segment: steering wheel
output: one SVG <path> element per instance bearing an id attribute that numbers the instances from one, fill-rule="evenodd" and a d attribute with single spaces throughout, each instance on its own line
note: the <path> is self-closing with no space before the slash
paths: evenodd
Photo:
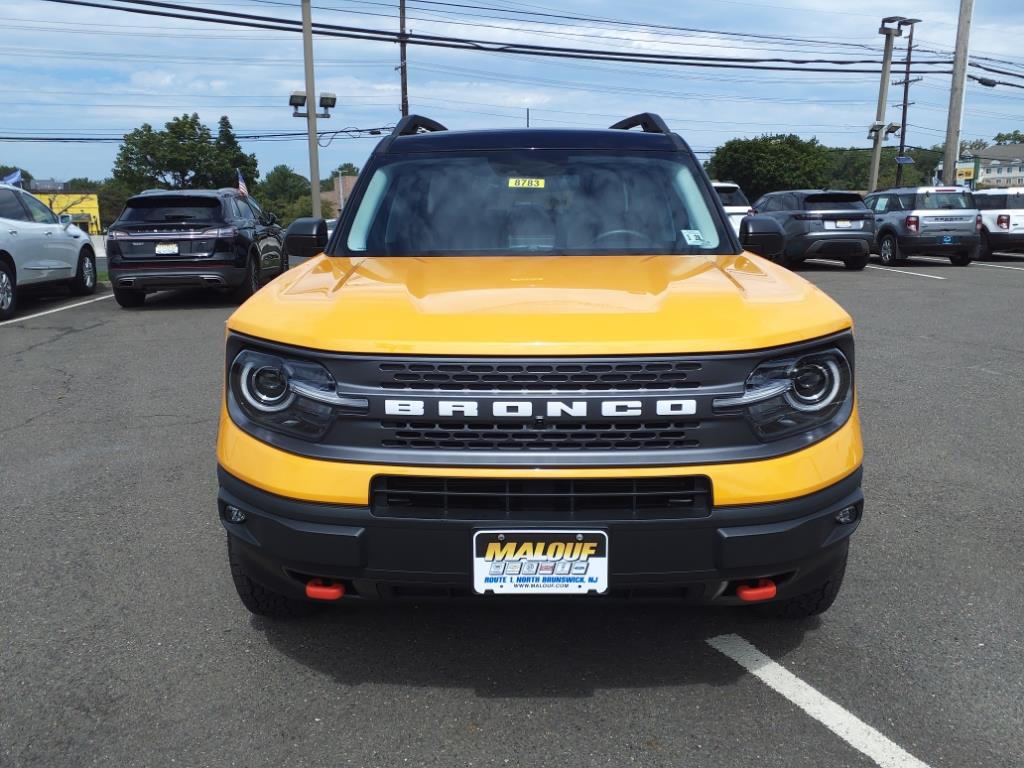
<path id="1" fill-rule="evenodd" d="M 641 245 L 649 245 L 654 243 L 653 239 L 645 233 L 631 229 L 616 229 L 603 232 L 594 238 L 593 244 L 596 245 L 607 239 L 618 237 L 624 237 L 637 238 L 643 241 Z"/>

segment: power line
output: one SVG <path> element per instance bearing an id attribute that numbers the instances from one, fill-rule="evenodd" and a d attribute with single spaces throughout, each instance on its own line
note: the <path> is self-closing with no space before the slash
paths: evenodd
<path id="1" fill-rule="evenodd" d="M 436 35 L 406 34 L 407 44 L 463 50 L 484 50 L 519 55 L 708 68 L 841 73 L 874 73 L 878 70 L 846 68 L 852 65 L 874 62 L 869 60 L 711 57 L 645 53 L 623 54 L 615 51 L 504 43 Z M 135 7 L 118 6 L 87 0 L 42 0 L 47 2 L 122 11 L 139 14 L 264 29 L 298 31 L 297 22 L 281 18 L 206 9 L 155 0 L 115 0 Z M 316 23 L 316 32 L 323 36 L 391 42 L 399 42 L 400 34 L 389 31 L 320 23 Z M 178 10 L 194 11 L 206 16 L 187 15 Z M 921 64 L 944 64 L 948 62 L 934 61 Z M 829 63 L 829 67 L 805 66 Z M 923 70 L 932 73 L 943 73 L 939 70 Z"/>

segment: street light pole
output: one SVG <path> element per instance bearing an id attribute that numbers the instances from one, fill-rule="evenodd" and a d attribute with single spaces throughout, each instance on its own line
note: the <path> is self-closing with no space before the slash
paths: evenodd
<path id="1" fill-rule="evenodd" d="M 949 186 L 954 185 L 956 181 L 956 167 L 960 152 L 960 138 L 966 74 L 969 37 L 974 4 L 974 0 L 961 0 L 955 49 L 951 89 L 947 123 L 946 141 L 943 165 L 943 184 Z"/>
<path id="2" fill-rule="evenodd" d="M 400 22 L 400 72 L 401 94 L 401 113 L 403 117 L 408 116 L 409 112 L 408 87 L 407 80 L 407 59 L 406 26 L 406 4 L 405 0 L 400 0 L 399 6 Z"/>
<path id="3" fill-rule="evenodd" d="M 899 26 L 909 26 L 909 31 L 905 64 L 905 74 L 903 84 L 903 98 L 900 137 L 899 157 L 903 157 L 906 147 L 906 135 L 909 100 L 909 90 L 911 82 L 911 69 L 914 31 L 916 23 L 920 23 L 920 19 L 907 19 L 899 23 Z M 895 183 L 897 187 L 902 185 L 904 169 L 903 162 L 898 161 Z"/>
<path id="4" fill-rule="evenodd" d="M 307 123 L 309 154 L 312 212 L 312 218 L 322 218 L 321 210 L 317 124 L 317 114 L 314 102 L 315 86 L 314 81 L 312 27 L 311 22 L 311 0 L 301 0 L 305 78 L 306 95 L 308 93 Z"/>
<path id="5" fill-rule="evenodd" d="M 877 190 L 882 144 L 886 134 L 884 128 L 887 103 L 887 93 L 889 82 L 894 42 L 894 38 L 902 35 L 902 31 L 898 26 L 894 27 L 888 25 L 903 20 L 902 17 L 885 17 L 878 33 L 885 35 L 885 44 L 877 110 L 873 133 L 873 144 L 872 157 L 868 190 L 872 191 Z"/>

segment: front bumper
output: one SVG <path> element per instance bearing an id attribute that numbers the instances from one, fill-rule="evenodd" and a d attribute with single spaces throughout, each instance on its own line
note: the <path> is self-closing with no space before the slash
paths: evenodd
<path id="1" fill-rule="evenodd" d="M 235 550 L 251 577 L 279 593 L 303 599 L 305 582 L 317 576 L 345 583 L 347 598 L 383 598 L 472 597 L 472 532 L 488 528 L 567 528 L 564 523 L 518 521 L 514 524 L 489 522 L 377 518 L 368 505 L 343 505 L 296 500 L 268 493 L 237 478 L 220 466 L 218 503 L 222 522 L 235 543 Z M 777 583 L 779 599 L 804 592 L 844 559 L 849 537 L 858 525 L 863 504 L 860 469 L 818 492 L 785 501 L 734 506 L 713 506 L 709 516 L 696 519 L 613 521 L 585 527 L 606 530 L 609 538 L 610 597 L 666 597 L 701 603 L 741 603 L 735 595 L 735 583 L 769 577 Z M 246 512 L 245 523 L 226 522 L 225 506 L 230 504 Z M 851 506 L 858 508 L 855 523 L 839 524 L 835 513 Z"/>
<path id="2" fill-rule="evenodd" d="M 203 264 L 192 266 L 181 266 L 130 268 L 109 267 L 109 279 L 114 288 L 150 291 L 175 288 L 194 287 L 219 288 L 233 288 L 243 283 L 247 278 L 247 269 L 229 264 Z"/>

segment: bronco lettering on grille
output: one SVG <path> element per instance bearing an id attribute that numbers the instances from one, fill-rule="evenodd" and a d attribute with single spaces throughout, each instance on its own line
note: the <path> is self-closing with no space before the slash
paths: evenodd
<path id="1" fill-rule="evenodd" d="M 428 402 L 423 400 L 399 399 L 385 399 L 384 404 L 385 414 L 393 416 L 479 417 L 482 410 L 489 411 L 483 414 L 499 418 L 533 418 L 537 416 L 552 418 L 562 418 L 567 417 L 582 418 L 598 414 L 603 417 L 632 417 L 648 415 L 669 416 L 687 416 L 696 414 L 696 399 L 662 399 L 650 401 L 633 400 L 569 401 L 494 401 L 482 404 L 473 400 L 441 400 Z"/>

